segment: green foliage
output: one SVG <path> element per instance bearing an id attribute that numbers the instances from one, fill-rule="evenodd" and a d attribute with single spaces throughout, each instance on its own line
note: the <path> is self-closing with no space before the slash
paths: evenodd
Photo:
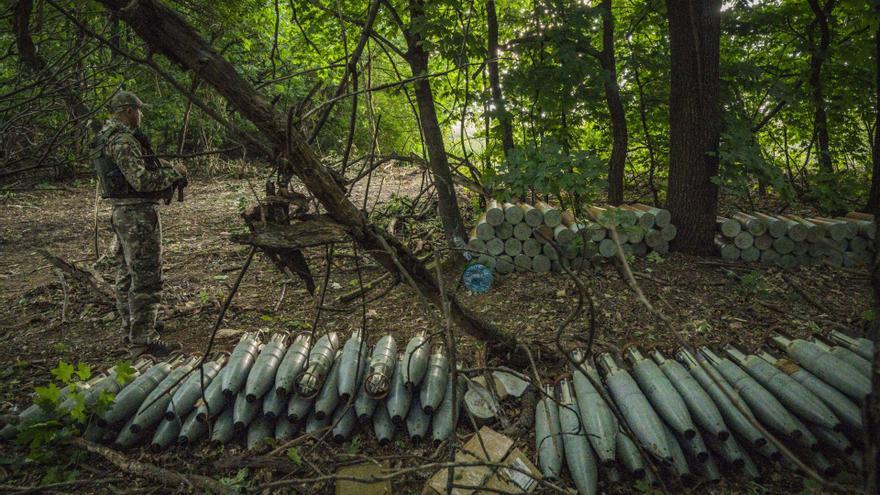
<path id="1" fill-rule="evenodd" d="M 740 280 L 738 288 L 739 292 L 745 295 L 751 296 L 766 295 L 769 291 L 769 286 L 765 277 L 759 272 L 754 270 L 740 277 Z"/>
<path id="2" fill-rule="evenodd" d="M 301 466 L 303 462 L 301 457 L 296 447 L 290 447 L 286 452 L 288 459 L 296 465 Z"/>
<path id="3" fill-rule="evenodd" d="M 757 183 L 761 183 L 775 191 L 783 200 L 790 200 L 794 195 L 794 191 L 781 170 L 772 163 L 764 159 L 762 149 L 751 129 L 751 122 L 741 118 L 737 118 L 731 113 L 725 113 L 724 118 L 724 125 L 721 135 L 721 141 L 719 153 L 719 174 L 713 178 L 713 182 L 738 196 L 746 197 Z"/>
<path id="4" fill-rule="evenodd" d="M 222 484 L 228 486 L 232 488 L 239 489 L 248 486 L 247 480 L 248 470 L 247 468 L 240 468 L 237 472 L 235 476 L 229 477 L 221 477 L 218 481 Z"/>

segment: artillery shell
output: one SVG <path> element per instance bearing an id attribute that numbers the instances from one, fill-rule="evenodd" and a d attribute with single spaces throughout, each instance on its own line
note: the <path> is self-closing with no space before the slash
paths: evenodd
<path id="1" fill-rule="evenodd" d="M 724 421 L 721 413 L 709 395 L 686 369 L 683 365 L 673 359 L 667 359 L 658 351 L 653 351 L 652 356 L 668 379 L 679 393 L 687 406 L 693 420 L 709 434 L 714 436 L 722 441 L 729 437 L 730 433 Z"/>
<path id="2" fill-rule="evenodd" d="M 197 420 L 197 411 L 193 410 L 182 424 L 177 441 L 180 446 L 185 446 L 193 444 L 206 434 L 207 430 L 207 424 Z M 178 422 L 180 418 L 176 418 L 170 421 Z"/>
<path id="3" fill-rule="evenodd" d="M 136 433 L 131 430 L 131 427 L 133 416 L 121 429 L 114 442 L 115 447 L 120 450 L 132 447 L 142 442 L 146 437 L 146 431 L 142 430 Z"/>
<path id="4" fill-rule="evenodd" d="M 200 389 L 195 405 L 198 421 L 206 423 L 220 414 L 227 402 L 227 397 L 222 391 L 223 376 L 232 370 L 226 366 L 218 372 L 217 376 L 207 386 L 202 394 Z"/>
<path id="5" fill-rule="evenodd" d="M 98 421 L 101 426 L 118 424 L 129 419 L 143 403 L 145 399 L 171 371 L 171 366 L 167 361 L 152 366 L 118 393 L 112 406 L 99 417 Z"/>
<path id="6" fill-rule="evenodd" d="M 332 367 L 325 380 L 322 388 L 315 400 L 314 409 L 314 413 L 317 420 L 322 420 L 326 417 L 332 416 L 333 412 L 339 403 L 338 386 L 339 375 L 340 371 L 339 366 L 339 357 L 338 355 Z"/>
<path id="7" fill-rule="evenodd" d="M 353 405 L 341 405 L 334 412 L 331 424 L 335 425 L 332 430 L 332 435 L 335 442 L 340 443 L 344 442 L 349 438 L 357 422 L 356 414 Z"/>
<path id="8" fill-rule="evenodd" d="M 288 420 L 295 423 L 305 418 L 309 413 L 315 400 L 296 395 L 290 397 L 287 408 L 287 414 Z"/>
<path id="9" fill-rule="evenodd" d="M 186 376 L 191 372 L 198 361 L 197 357 L 188 362 L 172 370 L 143 401 L 134 416 L 131 427 L 136 434 L 139 430 L 150 428 L 162 419 L 176 389 Z"/>
<path id="10" fill-rule="evenodd" d="M 558 406 L 553 398 L 553 387 L 547 384 L 544 389 L 545 394 L 536 406 L 535 416 L 536 450 L 538 454 L 539 466 L 544 477 L 551 480 L 559 479 L 562 470 L 563 450 L 563 443 L 560 433 L 560 426 Z"/>
<path id="11" fill-rule="evenodd" d="M 871 376 L 872 363 L 849 349 L 841 346 L 832 346 L 829 351 L 832 355 L 856 369 L 869 380 Z"/>
<path id="12" fill-rule="evenodd" d="M 377 406 L 372 418 L 373 429 L 380 446 L 384 446 L 388 444 L 393 440 L 395 433 L 395 426 L 391 419 L 384 402 L 380 402 Z"/>
<path id="13" fill-rule="evenodd" d="M 332 416 L 325 416 L 324 419 L 318 419 L 314 413 L 314 411 L 309 415 L 306 422 L 306 429 L 305 427 L 306 434 L 316 436 L 323 433 L 331 424 Z"/>
<path id="14" fill-rule="evenodd" d="M 706 480 L 713 483 L 717 482 L 721 480 L 721 473 L 717 463 L 713 456 L 710 455 L 706 462 L 697 465 L 697 469 L 700 475 Z"/>
<path id="15" fill-rule="evenodd" d="M 287 344 L 287 338 L 285 334 L 276 333 L 271 338 L 269 342 L 264 345 L 262 350 L 256 359 L 248 375 L 244 390 L 245 390 L 246 400 L 253 402 L 262 397 L 274 386 L 276 372 L 285 353 Z"/>
<path id="16" fill-rule="evenodd" d="M 330 372 L 339 346 L 337 334 L 334 331 L 321 337 L 314 345 L 311 349 L 307 366 L 296 378 L 296 388 L 299 395 L 306 398 L 313 398 L 317 396 L 321 389 L 327 376 Z"/>
<path id="17" fill-rule="evenodd" d="M 847 437 L 840 432 L 827 429 L 816 425 L 812 425 L 811 430 L 822 445 L 844 454 L 849 455 L 855 451 L 854 447 Z"/>
<path id="18" fill-rule="evenodd" d="M 407 344 L 402 360 L 405 364 L 402 368 L 403 378 L 404 385 L 411 393 L 416 390 L 423 380 L 427 370 L 428 362 L 430 351 L 430 345 L 425 332 L 421 332 L 410 340 Z"/>
<path id="19" fill-rule="evenodd" d="M 727 440 L 723 441 L 718 440 L 708 436 L 705 440 L 714 454 L 718 456 L 724 463 L 740 470 L 744 466 L 743 453 L 744 452 L 733 437 L 729 437 Z"/>
<path id="20" fill-rule="evenodd" d="M 438 408 L 442 402 L 447 388 L 447 381 L 449 373 L 449 363 L 445 346 L 438 342 L 432 348 L 427 370 L 420 393 L 420 401 L 426 414 L 432 414 L 434 410 Z"/>
<path id="21" fill-rule="evenodd" d="M 108 438 L 110 431 L 105 427 L 99 426 L 97 422 L 93 421 L 88 425 L 86 429 L 83 433 L 83 438 L 89 441 L 96 443 L 100 443 L 104 441 Z"/>
<path id="22" fill-rule="evenodd" d="M 775 366 L 790 376 L 812 392 L 817 397 L 845 424 L 860 431 L 863 425 L 860 407 L 844 394 L 788 359 L 779 359 L 774 362 Z"/>
<path id="23" fill-rule="evenodd" d="M 831 340 L 849 349 L 868 361 L 873 361 L 874 347 L 873 342 L 864 338 L 852 337 L 837 331 L 831 330 L 828 335 Z"/>
<path id="24" fill-rule="evenodd" d="M 573 358 L 582 365 L 572 370 L 574 388 L 581 419 L 589 440 L 603 466 L 607 467 L 615 464 L 615 453 L 617 449 L 616 437 L 618 433 L 617 421 L 605 400 L 593 385 L 594 382 L 600 385 L 601 381 L 593 366 L 584 359 L 581 351 L 575 351 Z M 592 375 L 593 381 L 589 379 L 582 369 Z"/>
<path id="25" fill-rule="evenodd" d="M 772 442 L 768 442 L 762 446 L 757 448 L 758 453 L 771 461 L 775 462 L 779 462 L 783 461 L 783 455 Z"/>
<path id="26" fill-rule="evenodd" d="M 275 428 L 274 423 L 270 421 L 263 416 L 257 418 L 248 426 L 246 440 L 248 450 L 254 450 L 260 447 L 266 439 L 273 439 Z"/>
<path id="27" fill-rule="evenodd" d="M 624 431 L 618 431 L 616 438 L 616 456 L 627 469 L 634 479 L 644 479 L 646 470 L 644 460 L 637 446 Z"/>
<path id="28" fill-rule="evenodd" d="M 236 431 L 234 427 L 234 414 L 233 407 L 228 407 L 221 412 L 214 422 L 211 432 L 211 443 L 214 445 L 223 445 L 229 442 L 234 436 Z"/>
<path id="29" fill-rule="evenodd" d="M 373 350 L 370 361 L 370 367 L 365 379 L 365 390 L 372 397 L 376 399 L 381 399 L 387 396 L 397 367 L 396 363 L 397 359 L 397 347 L 396 342 L 392 335 L 386 335 L 378 341 Z"/>
<path id="30" fill-rule="evenodd" d="M 386 406 L 393 422 L 398 426 L 402 425 L 409 410 L 412 397 L 410 390 L 404 385 L 403 370 L 405 366 L 402 355 L 398 362 L 396 371 L 386 401 Z"/>
<path id="31" fill-rule="evenodd" d="M 338 393 L 340 402 L 347 403 L 351 397 L 355 396 L 359 385 L 363 379 L 363 365 L 367 359 L 367 346 L 362 337 L 362 332 L 358 331 L 353 333 L 343 347 L 342 353 L 339 362 Z"/>
<path id="32" fill-rule="evenodd" d="M 299 428 L 299 423 L 294 423 L 288 420 L 285 416 L 281 415 L 277 419 L 275 426 L 275 431 L 274 433 L 276 441 L 281 442 L 293 438 Z"/>
<path id="33" fill-rule="evenodd" d="M 305 367 L 308 361 L 310 346 L 310 334 L 299 334 L 288 348 L 276 372 L 275 381 L 275 386 L 278 394 L 287 397 L 294 388 L 295 379 Z"/>
<path id="34" fill-rule="evenodd" d="M 596 459 L 582 427 L 578 412 L 578 408 L 574 401 L 571 384 L 566 380 L 561 380 L 559 387 L 559 404 L 558 411 L 566 463 L 580 495 L 597 494 L 598 473 Z"/>
<path id="35" fill-rule="evenodd" d="M 753 461 L 750 456 L 745 450 L 741 448 L 743 457 L 744 464 L 743 468 L 743 472 L 752 480 L 760 478 L 760 472 L 757 466 Z"/>
<path id="36" fill-rule="evenodd" d="M 696 433 L 696 428 L 690 415 L 687 406 L 682 398 L 654 361 L 648 359 L 634 347 L 626 351 L 626 356 L 632 364 L 634 377 L 642 390 L 657 412 L 672 430 L 688 439 L 693 438 Z"/>
<path id="37" fill-rule="evenodd" d="M 165 412 L 165 420 L 184 419 L 195 407 L 196 403 L 202 395 L 202 385 L 207 388 L 218 374 L 222 367 L 222 363 L 217 361 L 205 363 L 201 371 L 196 368 L 180 386 L 175 392 Z"/>
<path id="38" fill-rule="evenodd" d="M 465 377 L 459 374 L 457 376 L 457 390 L 453 394 L 453 380 L 447 380 L 447 388 L 444 394 L 444 398 L 442 402 L 435 412 L 432 418 L 432 438 L 435 445 L 438 445 L 454 434 L 457 423 L 462 402 L 467 389 Z"/>
<path id="39" fill-rule="evenodd" d="M 672 457 L 672 461 L 671 466 L 672 470 L 678 478 L 681 484 L 685 486 L 691 486 L 696 480 L 690 469 L 689 465 L 682 449 L 671 428 L 663 424 L 663 428 Z"/>
<path id="40" fill-rule="evenodd" d="M 367 423 L 371 418 L 377 406 L 378 401 L 367 394 L 363 382 L 359 387 L 355 402 L 355 411 L 359 422 L 363 424 Z"/>
<path id="41" fill-rule="evenodd" d="M 273 421 L 279 417 L 286 417 L 286 409 L 288 402 L 286 398 L 281 396 L 277 393 L 277 389 L 273 387 L 264 397 L 262 401 L 262 410 L 263 414 L 268 420 Z"/>
<path id="42" fill-rule="evenodd" d="M 260 342 L 255 335 L 250 333 L 245 333 L 236 346 L 230 356 L 226 367 L 229 370 L 223 374 L 221 387 L 224 395 L 230 400 L 241 390 L 256 359 L 259 349 Z"/>
<path id="43" fill-rule="evenodd" d="M 245 430 L 256 417 L 259 416 L 261 403 L 257 402 L 248 402 L 244 393 L 239 393 L 236 397 L 233 406 L 233 423 L 234 429 L 238 432 Z"/>
<path id="44" fill-rule="evenodd" d="M 685 453 L 692 463 L 696 464 L 706 462 L 709 458 L 709 452 L 701 434 L 698 431 L 695 436 L 689 439 L 678 437 L 679 443 Z"/>
<path id="45" fill-rule="evenodd" d="M 425 438 L 431 423 L 431 417 L 425 414 L 418 396 L 412 398 L 410 409 L 406 418 L 406 425 L 409 436 L 415 442 L 419 442 Z"/>
<path id="46" fill-rule="evenodd" d="M 804 368 L 850 397 L 860 401 L 870 393 L 871 386 L 870 380 L 860 373 L 853 367 L 830 354 L 823 351 L 814 343 L 798 339 L 790 340 L 778 334 L 771 336 L 771 343 L 780 348 L 799 363 Z"/>
<path id="47" fill-rule="evenodd" d="M 177 439 L 181 428 L 181 423 L 175 420 L 173 421 L 169 421 L 165 420 L 160 423 L 153 436 L 150 446 L 150 450 L 155 453 L 159 452 L 165 449 L 173 442 Z"/>

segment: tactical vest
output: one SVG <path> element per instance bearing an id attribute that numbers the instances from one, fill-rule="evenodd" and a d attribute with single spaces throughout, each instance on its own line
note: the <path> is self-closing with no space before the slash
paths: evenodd
<path id="1" fill-rule="evenodd" d="M 123 131 L 117 127 L 99 133 L 92 146 L 96 153 L 93 163 L 101 189 L 101 196 L 105 199 L 113 198 L 117 199 L 130 198 L 161 199 L 164 192 L 143 192 L 137 191 L 131 186 L 118 166 L 106 152 L 106 147 L 115 134 Z M 144 163 L 146 169 L 152 171 L 158 170 L 158 165 L 155 161 L 146 159 Z"/>

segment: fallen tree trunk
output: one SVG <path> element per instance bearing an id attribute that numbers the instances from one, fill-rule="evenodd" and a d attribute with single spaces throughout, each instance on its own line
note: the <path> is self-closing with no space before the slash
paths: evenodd
<path id="1" fill-rule="evenodd" d="M 283 116 L 277 113 L 261 95 L 179 15 L 156 0 L 142 0 L 136 3 L 125 0 L 98 0 L 125 22 L 148 44 L 151 50 L 162 54 L 183 68 L 194 71 L 201 80 L 215 88 L 233 107 L 254 124 L 287 160 L 286 167 L 303 181 L 307 188 L 318 200 L 333 220 L 346 226 L 350 235 L 361 248 L 389 271 L 396 272 L 403 269 L 418 291 L 436 307 L 441 308 L 441 293 L 436 279 L 421 261 L 400 242 L 369 223 L 364 213 L 353 204 L 330 172 L 319 160 L 298 128 L 288 128 Z M 449 303 L 450 314 L 454 322 L 473 337 L 493 344 L 510 353 L 516 349 L 516 339 L 483 320 L 452 297 Z"/>
<path id="2" fill-rule="evenodd" d="M 52 265 L 77 282 L 91 291 L 101 303 L 115 304 L 115 295 L 113 290 L 97 273 L 79 268 L 61 258 L 45 249 L 36 250 Z"/>

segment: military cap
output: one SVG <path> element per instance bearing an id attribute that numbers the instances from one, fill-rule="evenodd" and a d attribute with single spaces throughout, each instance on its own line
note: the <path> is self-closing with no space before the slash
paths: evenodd
<path id="1" fill-rule="evenodd" d="M 132 92 L 122 90 L 115 94 L 110 101 L 110 110 L 115 111 L 127 106 L 143 107 L 146 105 Z"/>

